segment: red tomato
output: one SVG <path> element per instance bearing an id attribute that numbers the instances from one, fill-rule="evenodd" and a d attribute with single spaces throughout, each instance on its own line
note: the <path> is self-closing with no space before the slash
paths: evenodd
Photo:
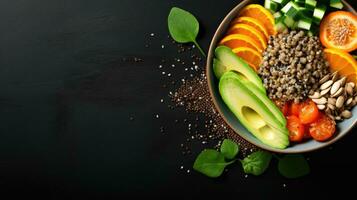
<path id="1" fill-rule="evenodd" d="M 304 135 L 303 139 L 304 138 L 306 140 L 313 138 L 312 137 L 309 131 L 310 126 L 309 128 L 309 126 L 305 126 Z"/>
<path id="2" fill-rule="evenodd" d="M 310 125 L 309 132 L 310 134 L 315 140 L 320 141 L 325 141 L 332 137 L 334 135 L 335 131 L 335 121 L 326 115 L 325 114 L 321 114 L 318 120 Z"/>
<path id="3" fill-rule="evenodd" d="M 283 101 L 278 100 L 274 100 L 275 105 L 280 109 L 284 116 L 287 116 L 289 111 L 289 103 L 286 102 L 285 104 Z"/>
<path id="4" fill-rule="evenodd" d="M 289 110 L 289 114 L 292 115 L 299 116 L 300 108 L 300 104 L 298 103 L 291 103 L 290 109 Z"/>
<path id="5" fill-rule="evenodd" d="M 298 117 L 293 115 L 291 115 L 287 117 L 287 127 L 289 131 L 289 137 L 290 141 L 297 142 L 299 142 L 303 140 L 304 139 L 305 129 L 304 125 L 303 125 Z"/>
<path id="6" fill-rule="evenodd" d="M 307 102 L 302 103 L 299 111 L 299 115 L 300 121 L 304 124 L 309 124 L 314 122 L 318 119 L 319 115 L 319 111 L 316 105 L 313 101 L 309 100 L 305 101 Z"/>

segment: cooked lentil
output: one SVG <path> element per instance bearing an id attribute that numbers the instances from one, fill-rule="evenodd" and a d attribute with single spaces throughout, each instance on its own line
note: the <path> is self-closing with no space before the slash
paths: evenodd
<path id="1" fill-rule="evenodd" d="M 323 48 L 317 36 L 309 36 L 305 35 L 304 31 L 286 31 L 274 36 L 270 36 L 267 49 L 263 52 L 263 60 L 258 71 L 260 77 L 262 78 L 264 86 L 267 90 L 269 98 L 276 100 L 288 101 L 293 100 L 298 103 L 308 97 L 310 91 L 316 90 L 318 86 L 318 81 L 327 74 L 329 73 L 329 65 L 325 60 L 323 56 Z"/>

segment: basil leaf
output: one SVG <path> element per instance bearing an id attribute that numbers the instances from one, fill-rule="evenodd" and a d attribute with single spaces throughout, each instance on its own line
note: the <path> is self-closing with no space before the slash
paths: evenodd
<path id="1" fill-rule="evenodd" d="M 310 173 L 310 169 L 309 165 L 303 155 L 296 154 L 298 155 L 287 155 L 280 159 L 279 158 L 278 169 L 280 173 L 280 174 L 287 178 L 296 178 L 304 176 Z"/>
<path id="2" fill-rule="evenodd" d="M 215 150 L 209 149 L 208 149 L 201 152 L 196 159 L 193 166 L 193 169 L 204 174 L 209 177 L 216 178 L 214 177 L 219 177 L 223 172 L 225 167 L 230 164 L 234 162 L 234 161 L 229 162 L 225 162 L 224 155 L 219 152 Z"/>
<path id="3" fill-rule="evenodd" d="M 251 154 L 242 160 L 240 160 L 241 162 L 245 173 L 250 174 L 256 175 L 257 176 L 263 174 L 268 167 L 272 157 L 272 154 L 268 152 L 264 151 L 258 151 Z"/>
<path id="4" fill-rule="evenodd" d="M 238 154 L 239 148 L 238 144 L 237 144 L 233 141 L 229 139 L 225 139 L 222 143 L 222 144 L 220 148 L 221 153 L 223 154 L 226 159 L 232 159 Z"/>
<path id="5" fill-rule="evenodd" d="M 196 41 L 196 38 L 198 34 L 199 30 L 199 23 L 197 19 L 190 13 L 182 9 L 175 7 L 173 7 L 170 12 L 168 18 L 168 27 L 171 37 L 177 42 L 182 43 L 193 42 L 201 52 L 205 57 L 205 55 L 204 51 L 201 48 Z"/>

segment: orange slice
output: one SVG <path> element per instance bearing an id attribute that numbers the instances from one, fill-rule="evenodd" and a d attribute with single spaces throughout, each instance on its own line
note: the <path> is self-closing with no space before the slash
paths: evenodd
<path id="1" fill-rule="evenodd" d="M 349 52 L 353 51 L 357 49 L 357 16 L 350 12 L 344 11 L 337 11 L 331 13 L 323 19 L 320 25 L 320 39 L 323 45 L 328 48 L 334 48 Z"/>
<path id="2" fill-rule="evenodd" d="M 251 4 L 243 8 L 239 15 L 239 16 L 243 16 L 250 17 L 254 18 L 262 22 L 270 35 L 274 35 L 278 32 L 275 29 L 275 23 L 273 15 L 267 9 L 262 6 L 258 4 Z"/>
<path id="3" fill-rule="evenodd" d="M 235 54 L 245 60 L 248 63 L 252 63 L 250 64 L 254 66 L 254 69 L 258 69 L 261 62 L 262 58 L 261 54 L 255 50 L 251 48 L 245 47 L 239 47 L 232 50 Z"/>
<path id="4" fill-rule="evenodd" d="M 267 42 L 263 34 L 257 30 L 257 29 L 250 25 L 239 23 L 233 26 L 228 30 L 228 34 L 241 34 L 246 35 L 257 41 L 260 47 L 260 48 L 265 49 L 267 46 Z"/>
<path id="5" fill-rule="evenodd" d="M 357 61 L 348 53 L 341 50 L 329 48 L 325 48 L 327 49 L 324 49 L 324 53 L 325 59 L 329 62 L 330 66 L 330 68 L 334 71 L 338 71 L 339 74 L 343 76 L 347 76 L 348 80 L 351 81 L 355 82 L 357 84 L 356 80 L 357 68 Z"/>
<path id="6" fill-rule="evenodd" d="M 251 17 L 239 17 L 232 21 L 233 26 L 235 25 L 233 24 L 241 23 L 249 25 L 255 28 L 265 36 L 266 40 L 268 40 L 269 36 L 267 29 L 264 26 L 264 24 L 256 19 L 255 19 Z"/>
<path id="7" fill-rule="evenodd" d="M 232 49 L 239 47 L 248 47 L 253 49 L 259 52 L 261 52 L 264 50 L 258 46 L 260 45 L 256 42 L 256 41 L 249 37 L 245 35 L 239 34 L 231 34 L 225 37 L 224 37 L 220 43 L 222 45 L 224 45 Z"/>

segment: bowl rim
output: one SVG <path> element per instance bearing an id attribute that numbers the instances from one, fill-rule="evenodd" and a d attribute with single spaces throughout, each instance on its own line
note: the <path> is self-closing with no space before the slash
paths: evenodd
<path id="1" fill-rule="evenodd" d="M 212 81 L 210 77 L 213 77 L 212 63 L 214 56 L 214 51 L 217 45 L 218 38 L 221 33 L 226 30 L 225 29 L 226 24 L 231 22 L 231 20 L 235 17 L 237 12 L 241 9 L 248 4 L 250 4 L 252 0 L 243 0 L 238 4 L 231 10 L 229 12 L 220 23 L 213 36 L 210 43 L 209 50 L 207 55 L 206 66 L 206 74 L 209 91 L 211 97 L 215 107 L 223 119 L 234 132 L 248 142 L 260 148 L 271 152 L 280 153 L 290 154 L 299 153 L 305 153 L 315 151 L 326 147 L 334 143 L 346 135 L 352 130 L 357 123 L 357 117 L 351 124 L 351 125 L 341 132 L 335 137 L 319 146 L 312 147 L 307 149 L 286 151 L 286 149 L 278 149 L 262 145 L 250 139 L 243 134 L 238 133 L 229 122 L 220 107 L 214 95 L 212 84 Z M 344 0 L 340 1 L 347 7 L 345 8 L 354 14 L 357 15 L 356 10 L 348 3 Z"/>

